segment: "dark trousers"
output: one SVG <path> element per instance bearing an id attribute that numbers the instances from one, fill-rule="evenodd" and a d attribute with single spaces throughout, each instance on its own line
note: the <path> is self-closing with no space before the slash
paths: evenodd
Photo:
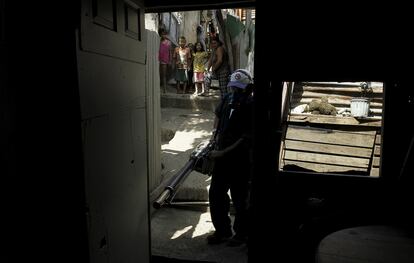
<path id="1" fill-rule="evenodd" d="M 250 168 L 248 165 L 248 159 L 244 164 L 242 160 L 217 159 L 212 177 L 209 193 L 210 212 L 212 221 L 216 231 L 219 234 L 227 236 L 232 234 L 231 220 L 229 216 L 230 208 L 230 198 L 227 192 L 230 190 L 232 203 L 235 209 L 235 218 L 233 226 L 233 229 L 236 234 L 247 235 L 247 215 L 249 188 Z"/>

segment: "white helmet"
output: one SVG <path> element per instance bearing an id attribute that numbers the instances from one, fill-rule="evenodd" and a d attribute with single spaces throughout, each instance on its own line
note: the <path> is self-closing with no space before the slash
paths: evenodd
<path id="1" fill-rule="evenodd" d="M 245 89 L 248 85 L 253 83 L 253 79 L 250 72 L 244 69 L 237 69 L 231 74 L 230 81 L 227 86 L 228 87 L 235 87 L 243 89 Z"/>

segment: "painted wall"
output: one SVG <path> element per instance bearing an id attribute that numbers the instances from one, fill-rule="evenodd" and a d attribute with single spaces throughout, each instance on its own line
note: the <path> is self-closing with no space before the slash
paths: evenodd
<path id="1" fill-rule="evenodd" d="M 183 24 L 182 28 L 181 35 L 185 36 L 187 40 L 187 45 L 188 43 L 192 43 L 194 44 L 197 40 L 197 36 L 196 29 L 199 23 L 200 19 L 200 11 L 187 11 L 189 12 L 184 12 L 183 20 Z"/>
<path id="2" fill-rule="evenodd" d="M 157 60 L 160 39 L 156 31 L 147 30 L 147 52 L 146 75 L 145 75 L 147 99 L 148 100 L 147 109 L 148 141 L 148 164 L 149 192 L 153 191 L 158 186 L 161 181 L 161 118 L 160 89 L 159 66 L 158 58 Z"/>

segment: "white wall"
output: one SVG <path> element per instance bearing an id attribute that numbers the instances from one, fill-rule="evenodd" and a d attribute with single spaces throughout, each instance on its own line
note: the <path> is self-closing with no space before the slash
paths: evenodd
<path id="1" fill-rule="evenodd" d="M 199 23 L 200 19 L 200 11 L 187 11 L 189 12 L 184 12 L 183 26 L 182 30 L 181 35 L 185 36 L 187 40 L 187 43 L 193 43 L 193 44 L 197 42 L 197 36 L 196 29 Z"/>
<path id="2" fill-rule="evenodd" d="M 147 34 L 147 59 L 145 80 L 146 80 L 147 99 L 148 103 L 147 107 L 148 145 L 148 157 L 149 179 L 149 191 L 151 192 L 158 186 L 161 181 L 161 115 L 160 92 L 159 65 L 158 58 L 157 60 L 160 40 L 157 31 L 146 30 Z"/>

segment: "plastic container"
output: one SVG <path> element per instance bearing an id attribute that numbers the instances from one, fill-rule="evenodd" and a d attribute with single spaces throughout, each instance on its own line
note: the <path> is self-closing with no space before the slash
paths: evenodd
<path id="1" fill-rule="evenodd" d="M 368 117 L 370 103 L 368 98 L 354 98 L 352 99 L 351 100 L 351 115 L 355 117 Z"/>

